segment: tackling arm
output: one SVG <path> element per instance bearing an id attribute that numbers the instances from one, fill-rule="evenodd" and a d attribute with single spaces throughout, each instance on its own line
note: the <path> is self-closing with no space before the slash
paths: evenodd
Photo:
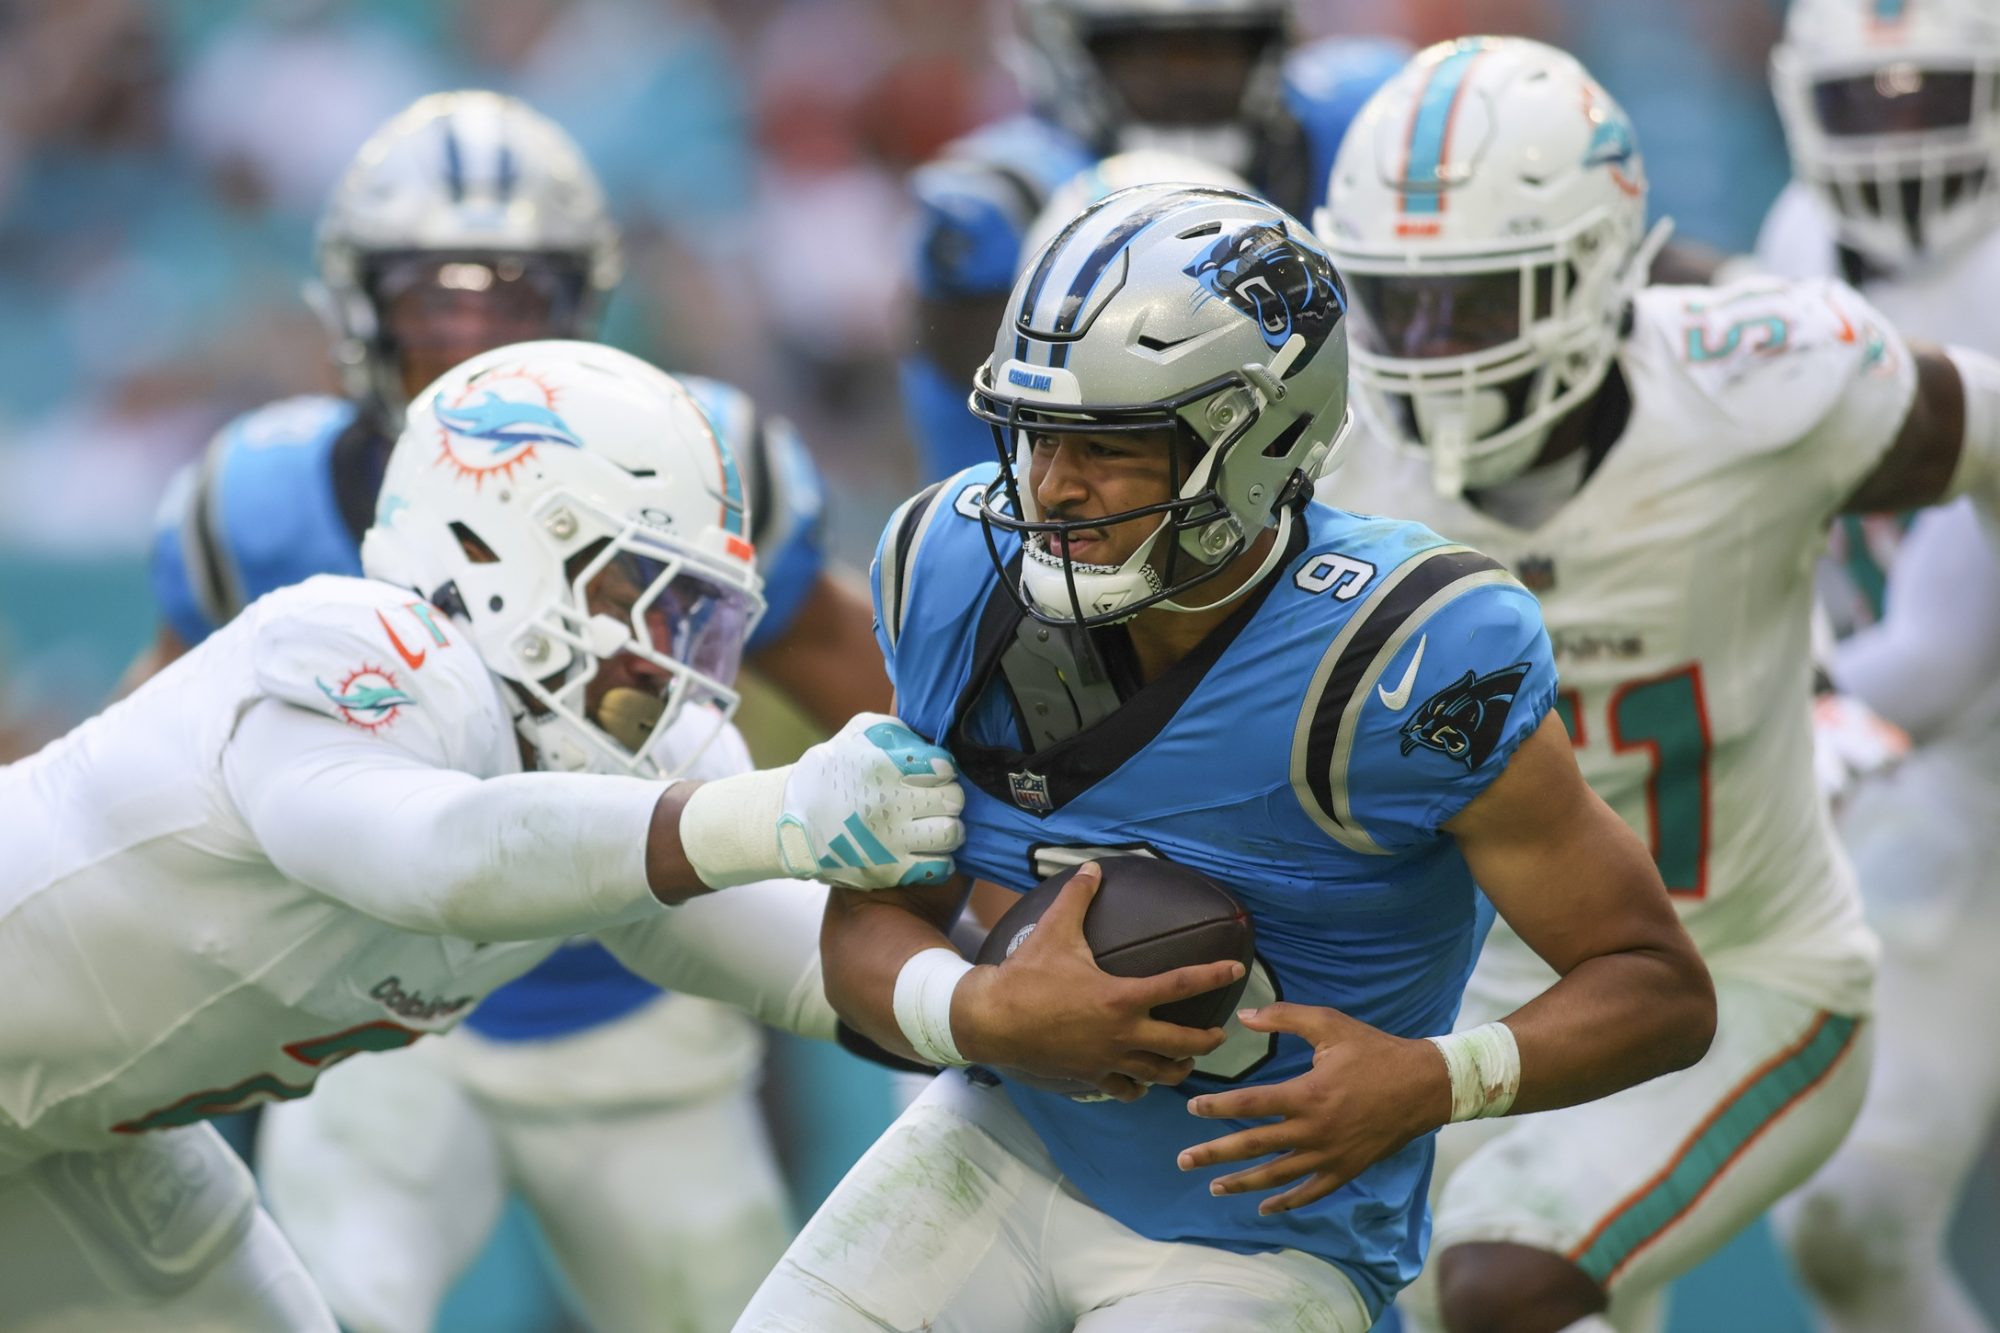
<path id="1" fill-rule="evenodd" d="M 1540 1111 L 1598 1098 L 1697 1062 L 1707 1050 L 1715 1028 L 1715 999 L 1707 970 L 1681 925 L 1650 857 L 1635 835 L 1583 781 L 1560 721 L 1551 713 L 1489 788 L 1444 826 L 1456 839 L 1473 875 L 1510 926 L 1562 977 L 1558 982 L 1505 1020 L 1520 1051 L 1521 1080 L 1513 1112 Z"/>

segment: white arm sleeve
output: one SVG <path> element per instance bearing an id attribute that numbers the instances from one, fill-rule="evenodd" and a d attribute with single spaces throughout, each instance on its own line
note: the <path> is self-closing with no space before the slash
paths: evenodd
<path id="1" fill-rule="evenodd" d="M 223 774 L 230 796 L 265 854 L 284 876 L 372 916 L 406 929 L 488 942 L 568 936 L 657 915 L 667 910 L 651 895 L 645 871 L 645 852 L 652 813 L 662 787 L 640 779 L 576 774 L 527 773 L 484 779 L 431 765 L 321 714 L 266 698 L 249 708 L 223 753 Z"/>
<path id="2" fill-rule="evenodd" d="M 823 1040 L 833 1037 L 836 1016 L 824 994 L 818 938 L 827 891 L 820 885 L 794 880 L 768 880 L 742 885 L 691 899 L 654 919 L 599 933 L 600 940 L 633 972 L 665 988 L 699 995 L 737 1006 L 768 1025 Z"/>
<path id="3" fill-rule="evenodd" d="M 1921 739 L 1935 734 L 2000 678 L 2000 564 L 1971 502 L 1963 499 L 1920 515 L 1898 551 L 1887 585 L 1883 620 L 1843 640 L 1835 649 L 1831 673 L 1840 690 L 1857 695 L 1877 713 Z"/>

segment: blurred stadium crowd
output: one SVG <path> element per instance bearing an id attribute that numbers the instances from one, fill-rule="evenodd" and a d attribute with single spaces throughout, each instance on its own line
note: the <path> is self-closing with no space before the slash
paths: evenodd
<path id="1" fill-rule="evenodd" d="M 153 507 L 167 478 L 231 415 L 279 396 L 334 388 L 323 331 L 299 293 L 311 260 L 313 222 L 338 171 L 373 126 L 426 90 L 477 85 L 519 94 L 572 132 L 604 181 L 624 231 L 628 278 L 608 315 L 607 340 L 662 364 L 730 379 L 800 424 L 831 483 L 831 546 L 855 564 L 916 474 L 894 390 L 893 360 L 906 310 L 907 172 L 956 136 L 1019 101 L 1003 57 L 1007 6 L 981 0 L 336 0 L 70 0 L 7 6 L 0 14 L 0 413 L 0 723 L 22 744 L 57 734 L 93 708 L 145 631 L 142 562 Z M 1635 117 L 1653 161 L 1658 209 L 1679 218 L 1681 236 L 1743 248 L 1785 171 L 1762 69 L 1779 7 L 1706 0 L 1671 6 L 1590 4 L 1575 0 L 1318 0 L 1303 7 L 1307 31 L 1388 33 L 1421 44 L 1462 31 L 1516 32 L 1561 42 L 1597 71 Z M 88 627 L 63 616 L 51 570 L 80 574 L 101 608 Z"/>

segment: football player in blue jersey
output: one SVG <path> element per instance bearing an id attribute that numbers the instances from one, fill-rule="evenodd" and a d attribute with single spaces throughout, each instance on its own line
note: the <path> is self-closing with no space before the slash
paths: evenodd
<path id="1" fill-rule="evenodd" d="M 680 1309 L 690 1328 L 725 1328 L 791 1234 L 783 1191 L 753 1096 L 762 1047 L 754 1024 L 705 1000 L 663 993 L 624 970 L 601 945 L 578 942 L 491 996 L 452 1038 L 327 1080 L 314 1100 L 267 1116 L 258 1158 L 277 1214 L 345 1324 L 360 1330 L 427 1330 L 450 1284 L 481 1249 L 509 1186 L 528 1198 L 592 1321 L 601 1329 L 656 1328 L 659 1308 Z M 619 275 L 619 241 L 591 167 L 564 131 L 514 98 L 473 91 L 427 96 L 388 123 L 359 152 L 323 217 L 313 298 L 332 330 L 348 396 L 290 398 L 229 423 L 165 501 L 156 539 L 152 573 L 163 620 L 152 665 L 156 670 L 265 593 L 318 573 L 360 574 L 358 549 L 407 400 L 450 367 L 491 348 L 527 339 L 588 336 Z M 769 610 L 749 642 L 749 661 L 774 683 L 830 725 L 888 702 L 866 601 L 824 569 L 819 547 L 820 482 L 795 432 L 727 384 L 687 379 L 739 466 Z M 507 450 L 486 485 L 505 485 Z"/>
<path id="2" fill-rule="evenodd" d="M 943 937 L 966 885 L 830 898 L 822 942 L 830 996 L 848 1020 L 885 1045 L 950 1068 L 874 1146 L 792 1244 L 737 1326 L 741 1330 L 1235 1330 L 1283 1327 L 1361 1333 L 1423 1262 L 1433 1132 L 1448 1122 L 1565 1105 L 1630 1086 L 1699 1059 L 1714 1026 L 1714 992 L 1643 845 L 1583 783 L 1558 716 L 1551 648 L 1533 597 L 1488 557 L 1407 522 L 1348 513 L 1311 500 L 1312 480 L 1339 454 L 1346 415 L 1346 295 L 1324 251 L 1299 221 L 1233 190 L 1167 185 L 1122 190 L 1077 216 L 1023 272 L 972 398 L 1002 457 L 931 486 L 890 519 L 874 567 L 878 628 L 904 722 L 952 752 L 967 784 L 962 869 L 1017 893 L 1060 866 L 1084 866 L 1002 965 L 968 967 Z M 1201 869 L 1235 893 L 1258 930 L 1243 1012 L 1224 1029 L 1197 1031 L 1152 1019 L 1153 1007 L 1243 975 L 1234 961 L 1121 979 L 1096 969 L 1079 927 L 1098 878 L 1089 860 L 1111 849 L 1147 852 Z M 1561 978 L 1505 1020 L 1447 1038 L 1485 926 L 1474 881 Z M 1103 1095 L 1086 1101 L 1036 1089 L 1009 1071 L 1084 1081 Z"/>
<path id="3" fill-rule="evenodd" d="M 1385 38 L 1341 38 L 1291 45 L 1296 0 L 1019 0 L 1019 36 L 1008 52 L 1031 110 L 984 127 L 950 145 L 912 178 L 921 221 L 914 251 L 915 328 L 901 369 L 905 407 L 926 479 L 942 477 L 990 456 L 986 429 L 964 412 L 964 380 L 983 360 L 1004 299 L 1016 277 L 1029 225 L 1060 186 L 1105 155 L 1152 148 L 1196 157 L 1237 174 L 1280 206 L 1302 215 L 1322 190 L 1347 124 L 1377 86 L 1403 66 L 1409 49 Z"/>

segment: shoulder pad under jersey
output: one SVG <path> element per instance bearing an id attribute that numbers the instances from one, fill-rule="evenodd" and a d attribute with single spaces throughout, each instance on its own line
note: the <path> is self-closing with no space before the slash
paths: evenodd
<path id="1" fill-rule="evenodd" d="M 1023 115 L 989 125 L 948 145 L 941 156 L 912 173 L 911 183 L 919 212 L 914 260 L 916 285 L 923 297 L 934 299 L 1005 294 L 1012 286 L 1027 230 L 1055 190 L 1096 160 L 1084 144 L 1066 131 L 1039 117 Z"/>
<path id="2" fill-rule="evenodd" d="M 157 599 L 167 622 L 186 643 L 197 642 L 261 595 L 319 573 L 360 574 L 356 539 L 342 515 L 334 469 L 334 445 L 355 422 L 355 408 L 346 400 L 322 396 L 302 396 L 278 401 L 232 420 L 213 437 L 203 456 L 171 487 L 156 520 L 151 569 Z"/>
<path id="3" fill-rule="evenodd" d="M 1915 384 L 1913 358 L 1898 332 L 1857 292 L 1840 281 L 1751 277 L 1720 287 L 1653 287 L 1640 294 L 1624 355 L 1639 387 L 1639 409 L 1675 412 L 1701 448 L 1740 456 L 1776 453 L 1810 439 L 1821 471 L 1865 469 L 1887 449 L 1907 412 Z M 1836 460 L 1848 455 L 1855 460 L 1836 468 Z"/>
<path id="4" fill-rule="evenodd" d="M 260 695 L 325 715 L 437 766 L 488 776 L 517 768 L 511 719 L 494 680 L 459 625 L 403 588 L 367 579 L 319 575 L 260 602 L 251 650 Z"/>
<path id="5" fill-rule="evenodd" d="M 1838 243 L 1832 215 L 1824 201 L 1808 186 L 1796 180 L 1785 187 L 1766 214 L 1756 239 L 1754 262 L 1766 272 L 1789 279 L 1832 278 L 1838 276 Z"/>
<path id="6" fill-rule="evenodd" d="M 1287 54 L 1283 67 L 1283 94 L 1286 107 L 1305 135 L 1308 151 L 1308 185 L 1314 205 L 1322 201 L 1337 153 L 1349 125 L 1376 90 L 1407 65 L 1413 51 L 1402 41 L 1380 37 L 1332 37 L 1302 44 Z"/>
<path id="7" fill-rule="evenodd" d="M 1362 518 L 1348 541 L 1317 545 L 1293 562 L 1290 577 L 1301 591 L 1355 602 L 1319 659 L 1295 722 L 1291 783 L 1303 809 L 1324 832 L 1353 851 L 1381 854 L 1424 843 L 1497 777 L 1553 704 L 1557 674 L 1538 604 L 1497 562 L 1475 550 L 1443 541 L 1416 524 Z M 1386 527 L 1411 530 L 1429 540 L 1417 543 L 1401 533 L 1370 543 L 1367 532 Z"/>

